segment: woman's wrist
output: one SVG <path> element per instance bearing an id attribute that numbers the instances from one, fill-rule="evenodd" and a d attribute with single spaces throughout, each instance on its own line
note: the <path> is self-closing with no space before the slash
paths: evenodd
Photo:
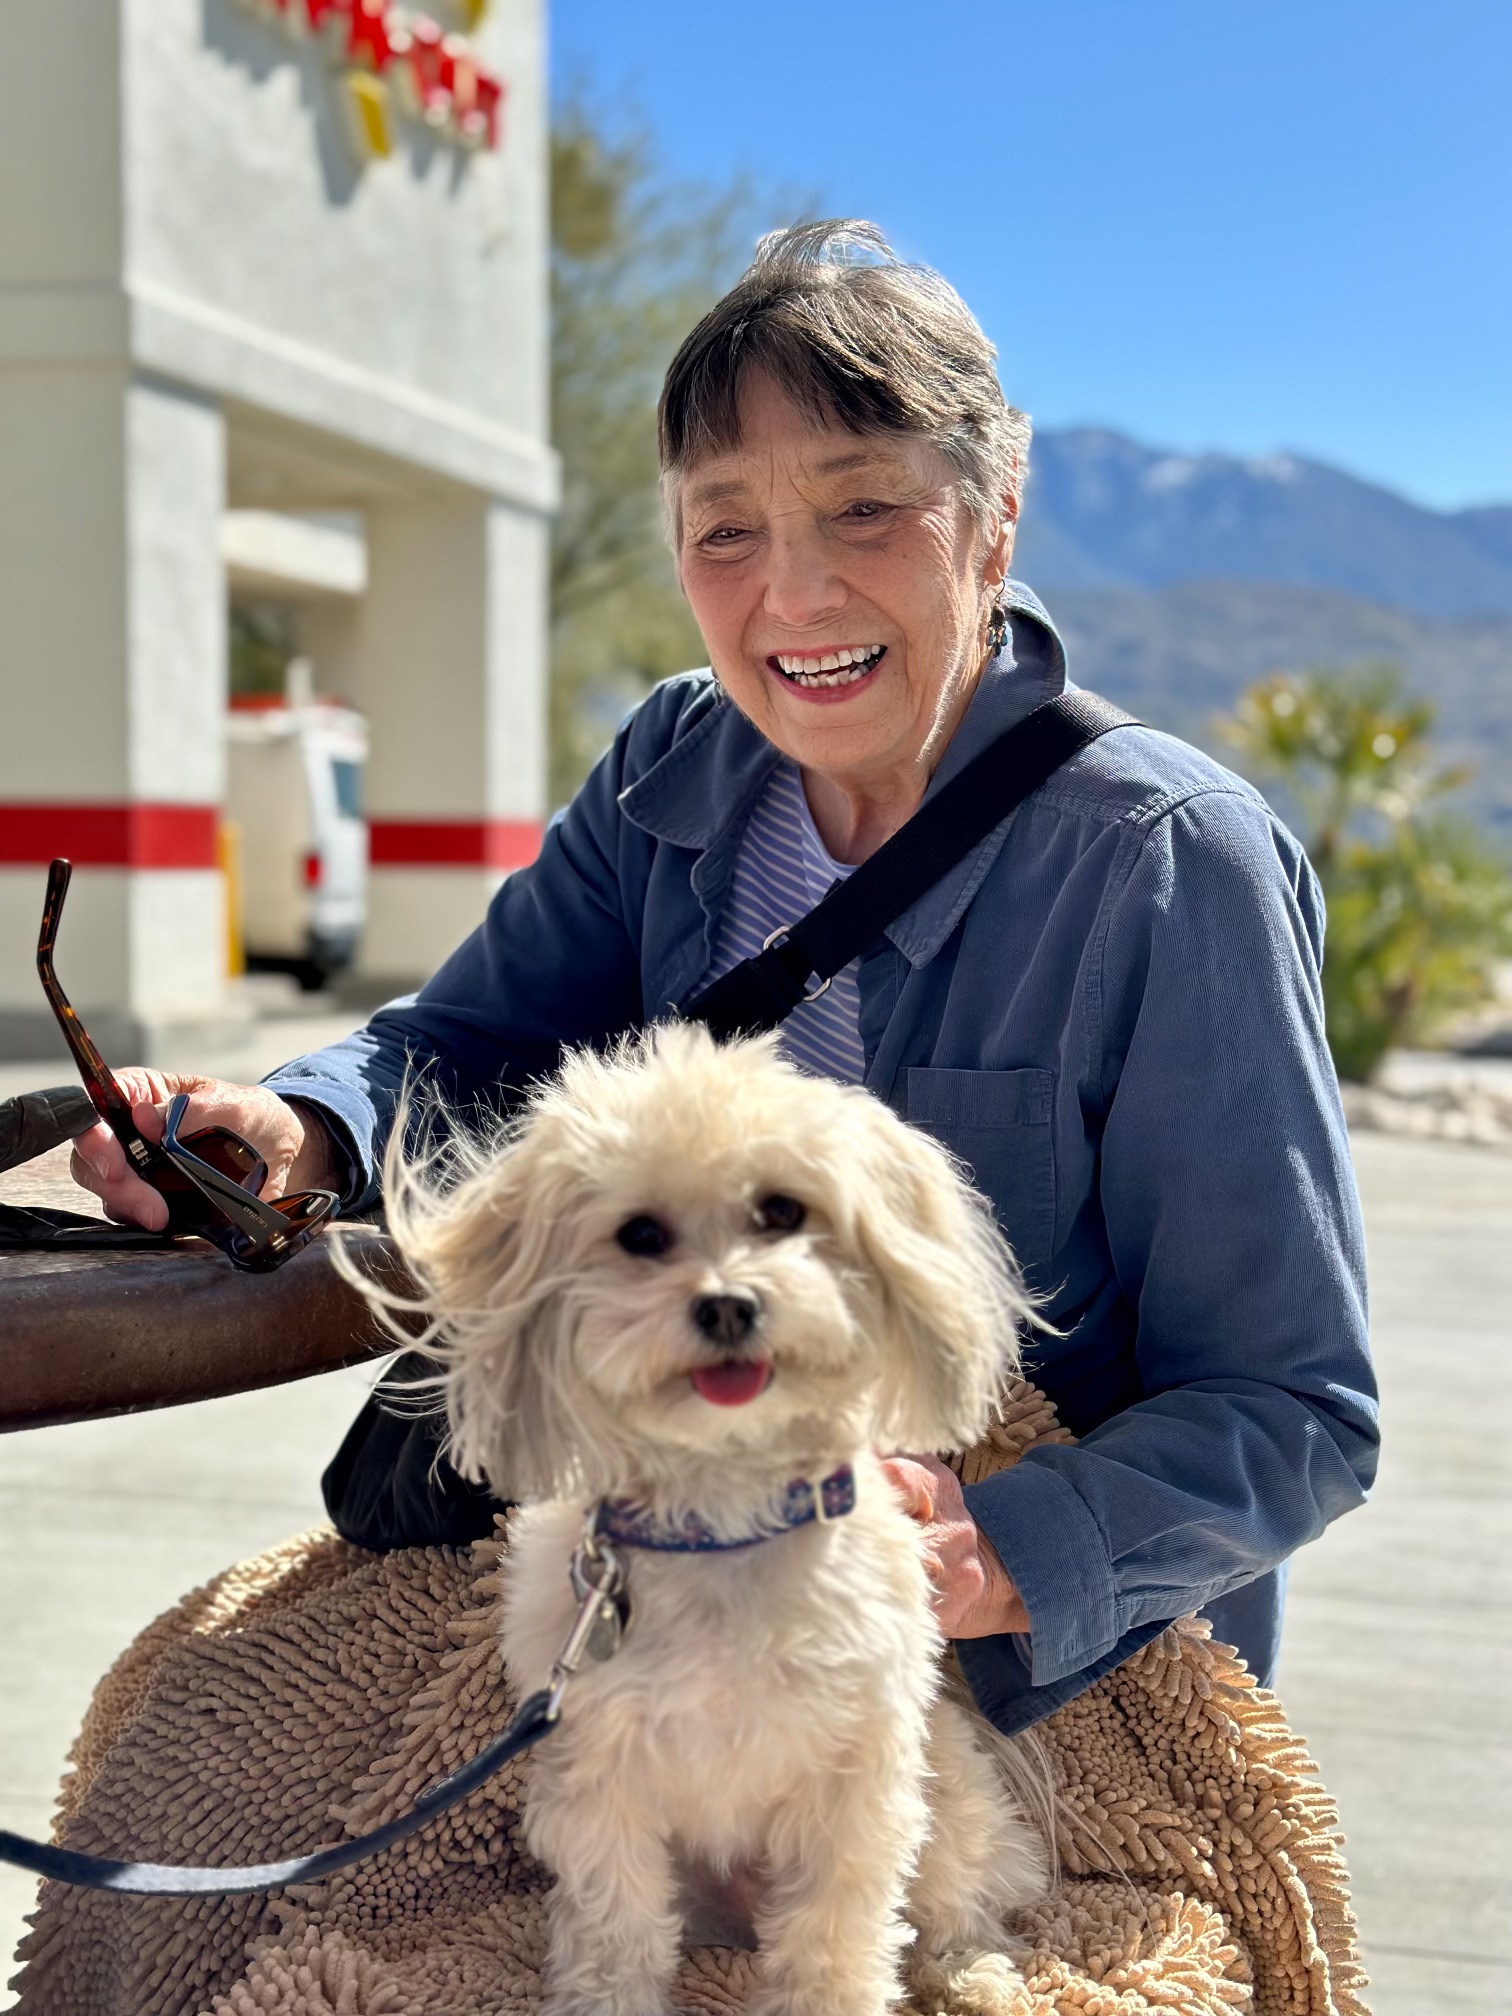
<path id="1" fill-rule="evenodd" d="M 345 1183 L 344 1163 L 346 1159 L 319 1109 L 299 1099 L 285 1099 L 284 1103 L 293 1114 L 301 1130 L 302 1138 L 289 1174 L 287 1187 L 290 1192 L 312 1189 L 325 1189 L 341 1194 Z"/>
<path id="2" fill-rule="evenodd" d="M 1027 1610 L 1012 1579 L 986 1534 L 977 1527 L 977 1545 L 986 1585 L 981 1606 L 982 1628 L 957 1631 L 957 1636 L 989 1636 L 1004 1633 L 1030 1633 L 1031 1625 Z"/>

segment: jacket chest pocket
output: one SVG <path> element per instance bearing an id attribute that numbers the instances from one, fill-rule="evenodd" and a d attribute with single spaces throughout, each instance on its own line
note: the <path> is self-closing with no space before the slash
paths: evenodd
<path id="1" fill-rule="evenodd" d="M 998 1071 L 931 1068 L 909 1068 L 906 1073 L 906 1119 L 934 1136 L 967 1166 L 974 1184 L 991 1199 L 1001 1226 L 1020 1263 L 1027 1267 L 1048 1262 L 1054 1247 L 1056 1195 L 1052 1120 L 1056 1074 L 1049 1069 L 1029 1067 Z"/>

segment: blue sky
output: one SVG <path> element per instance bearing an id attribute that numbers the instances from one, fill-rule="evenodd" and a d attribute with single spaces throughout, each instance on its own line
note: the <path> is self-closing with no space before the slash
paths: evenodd
<path id="1" fill-rule="evenodd" d="M 550 9 L 554 78 L 586 78 L 597 101 L 638 106 L 675 173 L 722 178 L 743 168 L 771 187 L 813 193 L 825 211 L 873 217 L 905 252 L 939 267 L 958 286 L 999 348 L 1004 388 L 1044 426 L 1105 422 L 1158 445 L 1254 454 L 1285 448 L 1336 463 L 1440 507 L 1512 499 L 1512 4 L 1507 0 L 1444 0 L 1436 10 L 1391 0 L 1021 0 L 913 0 L 769 0 L 745 8 L 677 0 L 556 0 Z"/>

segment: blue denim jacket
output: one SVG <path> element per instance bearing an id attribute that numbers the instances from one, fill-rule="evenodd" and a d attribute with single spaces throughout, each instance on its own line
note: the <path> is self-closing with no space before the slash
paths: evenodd
<path id="1" fill-rule="evenodd" d="M 1179 740 L 1127 726 L 1082 750 L 877 940 L 858 970 L 867 1085 L 903 1117 L 937 1136 L 972 1168 L 1060 1336 L 1033 1343 L 1029 1368 L 1081 1441 L 1042 1449 L 965 1494 L 1025 1600 L 1033 1632 L 960 1642 L 956 1649 L 980 1705 L 1005 1731 L 1039 1720 L 1186 1612 L 1204 1612 L 1268 1679 L 1280 1628 L 1279 1563 L 1361 1499 L 1374 1473 L 1378 1427 L 1367 1343 L 1362 1227 L 1320 1000 L 1323 904 L 1301 848 L 1251 787 Z M 452 1099 L 493 1105 L 556 1064 L 562 1044 L 600 1043 L 685 1001 L 704 976 L 743 828 L 777 754 L 702 671 L 665 682 L 637 708 L 577 797 L 549 826 L 538 862 L 506 879 L 481 926 L 416 997 L 390 1004 L 347 1041 L 282 1069 L 269 1083 L 324 1110 L 353 1154 L 349 1207 L 369 1201 L 407 1055 L 429 1061 Z M 1032 594 L 1015 589 L 1011 646 L 991 662 L 930 787 L 935 791 L 995 736 L 1067 682 L 1061 644 Z"/>

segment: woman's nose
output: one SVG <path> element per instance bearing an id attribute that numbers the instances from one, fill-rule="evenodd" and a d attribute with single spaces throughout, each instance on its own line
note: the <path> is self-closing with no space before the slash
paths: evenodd
<path id="1" fill-rule="evenodd" d="M 837 612 L 846 601 L 846 586 L 835 574 L 825 543 L 815 530 L 784 526 L 777 529 L 769 544 L 764 599 L 765 612 L 777 622 L 794 631 L 814 627 Z"/>

